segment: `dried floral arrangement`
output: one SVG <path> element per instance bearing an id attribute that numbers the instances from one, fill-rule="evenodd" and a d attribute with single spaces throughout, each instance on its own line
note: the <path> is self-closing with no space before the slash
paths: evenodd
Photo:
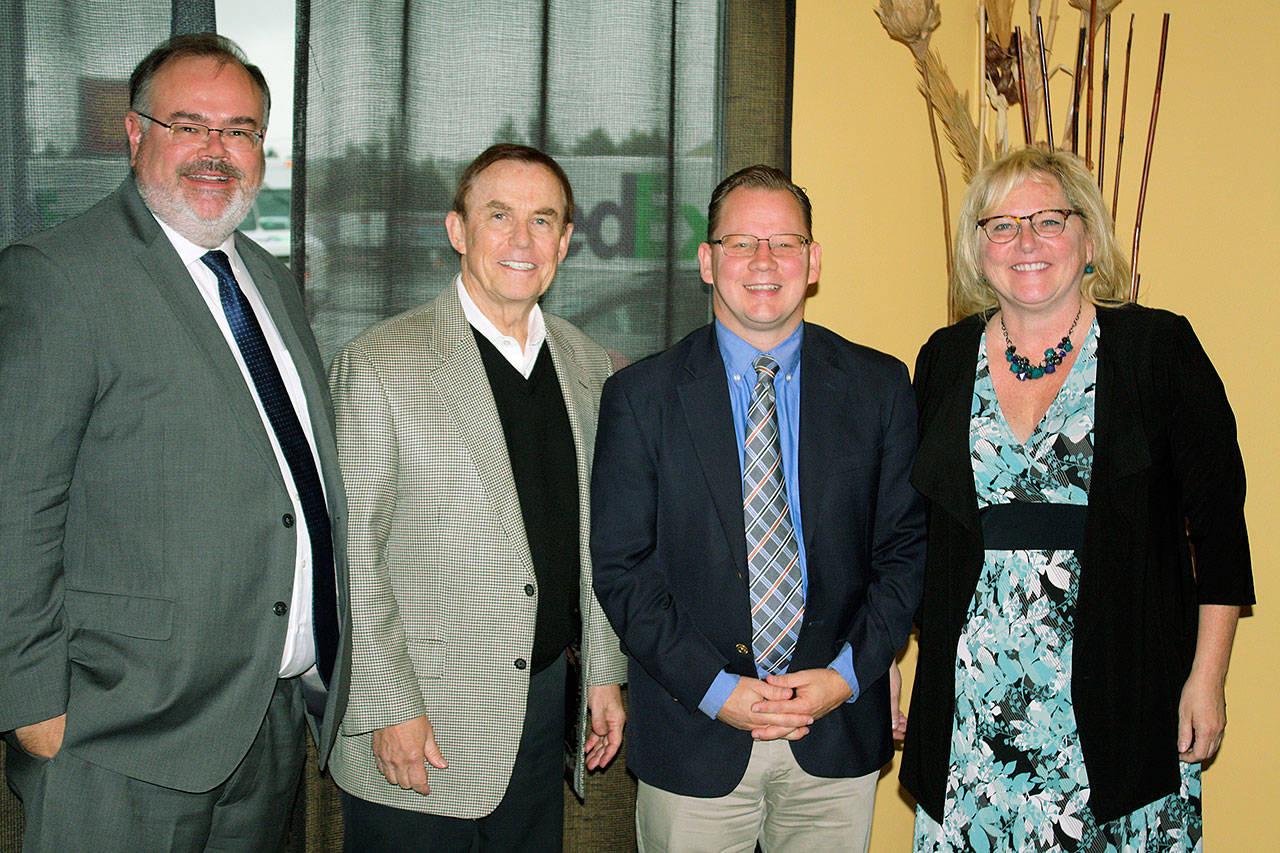
<path id="1" fill-rule="evenodd" d="M 921 78 L 919 89 L 925 101 L 941 191 L 948 280 L 952 277 L 950 203 L 937 123 L 941 122 L 966 184 L 991 156 L 1007 153 L 1012 145 L 1008 113 L 1017 106 L 1021 133 L 1020 143 L 1067 148 L 1082 157 L 1097 176 L 1101 192 L 1107 178 L 1106 131 L 1110 90 L 1112 13 L 1122 0 L 1066 0 L 1080 17 L 1072 67 L 1053 61 L 1053 48 L 1060 21 L 1058 0 L 1052 0 L 1047 15 L 1042 17 L 1042 0 L 1027 0 L 1028 31 L 1024 32 L 1014 19 L 1014 0 L 978 0 L 978 80 L 982 90 L 974 116 L 967 93 L 960 93 L 941 59 L 928 45 L 941 20 L 940 6 L 933 0 L 881 0 L 875 11 L 890 38 L 909 47 Z M 1170 16 L 1165 13 L 1133 238 L 1130 299 L 1137 300 L 1139 280 L 1137 262 L 1142 218 L 1158 112 Z M 1134 19 L 1131 15 L 1125 51 L 1117 143 L 1113 170 L 1111 214 L 1116 219 L 1125 132 Z M 1061 73 L 1072 80 L 1072 97 L 1056 144 L 1048 83 Z M 1096 160 L 1094 156 L 1095 69 L 1101 64 Z M 1099 61 L 1097 33 L 1103 31 Z M 988 128 L 990 115 L 994 114 L 994 128 Z M 1082 122 L 1084 151 L 1080 150 Z"/>

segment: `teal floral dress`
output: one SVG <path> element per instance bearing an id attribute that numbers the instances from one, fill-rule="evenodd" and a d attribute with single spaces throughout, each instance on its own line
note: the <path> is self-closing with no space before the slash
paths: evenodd
<path id="1" fill-rule="evenodd" d="M 1199 765 L 1181 764 L 1181 790 L 1110 823 L 1099 825 L 1088 808 L 1090 790 L 1071 702 L 1073 627 L 1080 565 L 1073 550 L 986 550 L 981 574 L 957 648 L 955 688 L 956 707 L 942 825 L 917 808 L 914 842 L 915 851 L 1076 851 L 1128 853 L 1201 850 L 1200 782 Z M 972 463 L 979 507 L 1021 501 L 1087 505 L 1090 480 L 1098 329 L 1095 321 L 1062 388 L 1024 446 L 1014 437 L 997 403 L 986 355 L 985 334 L 980 343 L 970 428 Z"/>

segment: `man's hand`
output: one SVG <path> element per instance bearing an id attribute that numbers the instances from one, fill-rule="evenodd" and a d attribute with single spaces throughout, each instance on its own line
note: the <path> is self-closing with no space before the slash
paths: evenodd
<path id="1" fill-rule="evenodd" d="M 585 743 L 585 766 L 589 771 L 605 767 L 611 762 L 621 745 L 626 712 L 623 708 L 619 684 L 588 687 L 587 697 L 591 731 Z"/>
<path id="2" fill-rule="evenodd" d="M 792 689 L 767 683 L 754 678 L 742 676 L 717 715 L 718 719 L 738 729 L 749 731 L 756 740 L 772 740 L 782 738 L 795 741 L 807 735 L 814 718 L 809 714 L 789 706 L 778 712 L 761 709 L 762 705 L 773 704 L 784 705 L 793 695 Z"/>
<path id="3" fill-rule="evenodd" d="M 890 666 L 889 671 L 890 699 L 890 710 L 892 738 L 896 745 L 900 745 L 904 742 L 907 726 L 907 716 L 901 711 L 901 696 L 902 678 L 896 659 Z"/>
<path id="4" fill-rule="evenodd" d="M 446 769 L 448 765 L 435 741 L 432 726 L 424 715 L 407 721 L 377 730 L 373 733 L 372 749 L 378 769 L 388 782 L 407 790 L 413 790 L 425 796 L 430 793 L 424 760 L 438 769 Z"/>
<path id="5" fill-rule="evenodd" d="M 1200 677 L 1194 672 L 1184 685 L 1179 703 L 1178 750 L 1180 760 L 1191 763 L 1201 763 L 1213 757 L 1221 744 L 1226 724 L 1226 713 L 1224 685 L 1219 679 Z"/>
<path id="6" fill-rule="evenodd" d="M 22 748 L 32 755 L 42 758 L 52 758 L 60 750 L 64 737 L 66 713 L 38 723 L 16 728 L 14 734 Z"/>
<path id="7" fill-rule="evenodd" d="M 819 719 L 852 697 L 852 689 L 839 673 L 829 668 L 815 668 L 778 675 L 769 675 L 766 680 L 769 686 L 785 688 L 794 694 L 788 698 L 759 701 L 751 707 L 756 713 L 807 716 L 810 722 Z M 757 736 L 755 729 L 752 736 Z"/>

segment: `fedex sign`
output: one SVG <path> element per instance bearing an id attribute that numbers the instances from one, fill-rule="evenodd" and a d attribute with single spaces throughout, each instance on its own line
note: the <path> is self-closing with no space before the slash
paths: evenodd
<path id="1" fill-rule="evenodd" d="M 677 242 L 676 258 L 683 261 L 695 260 L 698 246 L 704 237 L 707 223 L 705 209 L 693 204 L 667 204 L 667 177 L 662 173 L 625 171 L 618 174 L 618 197 L 575 207 L 574 232 L 567 259 L 590 262 L 592 258 L 605 261 L 618 259 L 657 260 L 666 256 L 667 247 L 668 215 L 675 216 L 674 238 Z M 600 185 L 599 171 L 592 168 L 589 180 L 574 179 L 575 189 Z"/>

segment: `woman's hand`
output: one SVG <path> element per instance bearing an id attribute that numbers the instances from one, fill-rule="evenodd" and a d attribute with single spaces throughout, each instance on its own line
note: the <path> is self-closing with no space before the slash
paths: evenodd
<path id="1" fill-rule="evenodd" d="M 1179 717 L 1177 750 L 1182 761 L 1192 763 L 1204 762 L 1215 755 L 1221 743 L 1226 724 L 1225 681 L 1240 607 L 1231 605 L 1200 605 L 1199 610 L 1197 642 L 1191 673 L 1183 687 L 1178 709 Z"/>
<path id="2" fill-rule="evenodd" d="M 1193 763 L 1201 763 L 1213 757 L 1221 744 L 1226 724 L 1226 709 L 1224 685 L 1222 681 L 1209 677 L 1201 677 L 1194 673 L 1184 684 L 1179 705 L 1178 749 L 1180 761 Z"/>

